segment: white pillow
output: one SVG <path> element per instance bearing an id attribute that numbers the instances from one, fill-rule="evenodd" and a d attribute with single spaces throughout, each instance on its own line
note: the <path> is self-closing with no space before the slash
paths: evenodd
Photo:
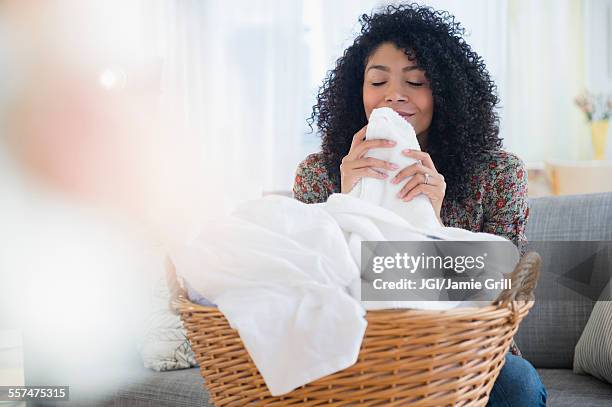
<path id="1" fill-rule="evenodd" d="M 147 322 L 147 331 L 144 339 L 140 345 L 139 350 L 145 367 L 158 371 L 166 371 L 190 368 L 198 365 L 194 354 L 187 338 L 186 333 L 179 316 L 170 309 L 170 293 L 164 275 L 155 282 L 153 291 L 153 310 Z"/>

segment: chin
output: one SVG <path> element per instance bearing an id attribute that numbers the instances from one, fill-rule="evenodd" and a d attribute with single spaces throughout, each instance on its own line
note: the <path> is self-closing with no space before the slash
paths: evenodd
<path id="1" fill-rule="evenodd" d="M 416 133 L 418 134 L 420 131 L 420 126 L 417 126 L 414 119 L 413 118 L 403 117 L 403 119 L 407 122 L 414 128 Z M 419 128 L 419 130 L 416 129 Z"/>

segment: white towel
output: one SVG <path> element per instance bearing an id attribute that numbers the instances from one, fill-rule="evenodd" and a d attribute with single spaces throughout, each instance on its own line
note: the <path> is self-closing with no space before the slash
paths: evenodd
<path id="1" fill-rule="evenodd" d="M 203 225 L 201 234 L 196 240 L 172 251 L 171 255 L 178 273 L 196 290 L 217 305 L 240 336 L 246 348 L 263 377 L 272 395 L 282 395 L 302 385 L 351 366 L 357 359 L 366 325 L 364 308 L 373 309 L 407 306 L 417 308 L 446 309 L 467 304 L 455 302 L 382 302 L 360 303 L 360 245 L 362 240 L 426 241 L 434 239 L 471 241 L 486 240 L 505 240 L 496 236 L 443 227 L 438 223 L 428 198 L 420 196 L 407 203 L 394 197 L 401 185 L 390 184 L 389 180 L 362 179 L 351 194 L 333 194 L 326 203 L 310 205 L 285 197 L 271 196 L 242 204 L 232 215 Z M 403 148 L 419 148 L 412 127 L 389 109 L 379 109 L 372 113 L 366 138 L 390 138 L 398 142 L 395 148 L 371 150 L 370 154 L 405 166 L 415 161 L 400 154 Z"/>
<path id="2" fill-rule="evenodd" d="M 368 151 L 365 157 L 372 157 L 399 165 L 399 170 L 389 172 L 389 179 L 383 180 L 367 177 L 362 178 L 349 194 L 394 212 L 410 223 L 414 227 L 423 230 L 436 230 L 441 226 L 437 221 L 433 207 L 428 197 L 420 194 L 410 201 L 406 202 L 398 198 L 397 194 L 411 177 L 397 184 L 391 184 L 390 179 L 402 169 L 418 161 L 404 155 L 401 151 L 408 149 L 420 151 L 420 147 L 413 127 L 397 113 L 390 108 L 380 108 L 372 111 L 366 133 L 366 140 L 385 139 L 395 141 L 396 145 L 392 148 L 376 148 Z"/>

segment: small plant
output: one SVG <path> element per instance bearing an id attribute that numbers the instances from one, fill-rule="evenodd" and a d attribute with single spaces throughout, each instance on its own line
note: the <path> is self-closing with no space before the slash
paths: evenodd
<path id="1" fill-rule="evenodd" d="M 586 116 L 588 121 L 590 122 L 602 120 L 608 120 L 612 115 L 612 95 L 606 94 L 592 94 L 586 91 L 585 91 L 574 99 L 575 103 Z"/>

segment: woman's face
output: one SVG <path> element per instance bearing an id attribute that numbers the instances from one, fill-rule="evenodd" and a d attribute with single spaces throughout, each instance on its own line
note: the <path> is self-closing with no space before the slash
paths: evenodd
<path id="1" fill-rule="evenodd" d="M 417 68 L 416 62 L 409 59 L 403 51 L 391 43 L 382 43 L 368 59 L 365 70 L 363 86 L 363 102 L 366 115 L 368 121 L 372 110 L 382 107 L 390 107 L 397 112 L 414 127 L 415 131 L 418 136 L 427 134 L 433 115 L 433 98 L 431 88 L 423 70 Z"/>

